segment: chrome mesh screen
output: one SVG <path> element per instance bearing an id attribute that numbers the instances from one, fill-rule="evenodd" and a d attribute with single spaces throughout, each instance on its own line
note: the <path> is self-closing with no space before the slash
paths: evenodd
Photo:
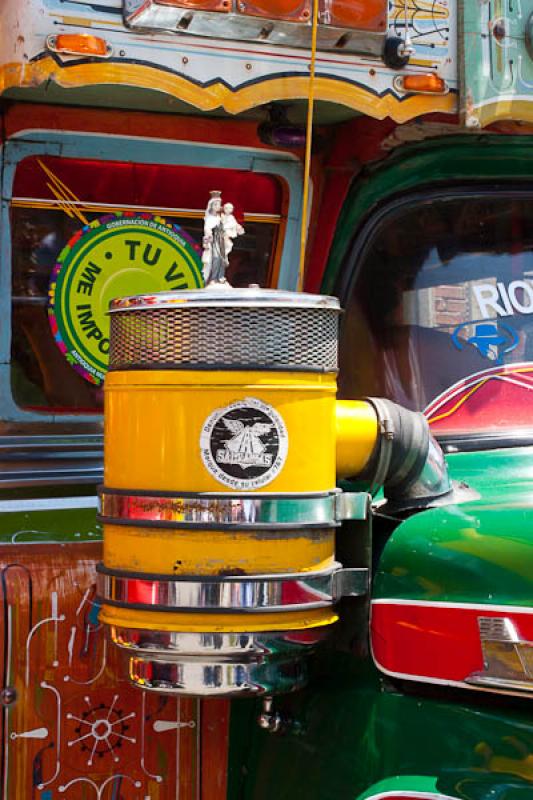
<path id="1" fill-rule="evenodd" d="M 337 370 L 338 311 L 327 308 L 290 308 L 232 307 L 229 303 L 227 307 L 128 309 L 111 314 L 110 359 L 109 366 L 110 370 L 169 368 L 201 368 L 252 369 L 257 368 L 329 372 Z"/>

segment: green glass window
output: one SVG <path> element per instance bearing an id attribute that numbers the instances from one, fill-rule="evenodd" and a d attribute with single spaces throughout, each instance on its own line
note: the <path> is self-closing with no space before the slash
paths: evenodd
<path id="1" fill-rule="evenodd" d="M 383 395 L 408 407 L 426 412 L 435 433 L 457 435 L 530 429 L 533 394 L 533 202 L 528 194 L 513 194 L 503 191 L 490 194 L 466 192 L 452 196 L 439 195 L 395 203 L 369 224 L 356 246 L 356 265 L 345 305 L 346 309 L 341 342 L 341 392 L 348 397 Z"/>

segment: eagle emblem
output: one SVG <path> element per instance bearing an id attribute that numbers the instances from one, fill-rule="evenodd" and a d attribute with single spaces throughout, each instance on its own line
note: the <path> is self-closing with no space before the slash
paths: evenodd
<path id="1" fill-rule="evenodd" d="M 200 436 L 201 457 L 204 465 L 217 482 L 236 490 L 248 491 L 257 489 L 270 483 L 278 476 L 286 461 L 288 449 L 288 433 L 283 419 L 276 409 L 257 398 L 247 397 L 215 410 L 205 420 Z"/>
<path id="2" fill-rule="evenodd" d="M 243 468 L 250 467 L 270 467 L 272 463 L 272 455 L 266 452 L 266 446 L 260 437 L 269 434 L 274 425 L 258 422 L 248 425 L 240 420 L 223 418 L 223 423 L 233 436 L 224 442 L 224 448 L 218 449 L 216 455 L 217 462 L 224 464 L 236 464 Z"/>

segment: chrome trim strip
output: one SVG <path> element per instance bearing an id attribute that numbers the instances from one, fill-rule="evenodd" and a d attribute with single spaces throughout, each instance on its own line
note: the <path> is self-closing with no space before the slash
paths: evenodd
<path id="1" fill-rule="evenodd" d="M 346 494 L 335 492 L 320 496 L 262 496 L 257 494 L 239 495 L 221 495 L 165 496 L 117 493 L 104 488 L 101 492 L 101 515 L 108 521 L 163 523 L 181 525 L 232 525 L 258 527 L 311 525 L 329 527 L 338 525 L 341 519 L 365 519 L 367 512 L 367 495 L 363 493 Z"/>
<path id="2" fill-rule="evenodd" d="M 204 289 L 183 291 L 161 292 L 154 295 L 147 294 L 121 297 L 112 300 L 109 309 L 110 314 L 135 312 L 143 308 L 150 310 L 165 308 L 223 308 L 226 312 L 234 308 L 275 308 L 296 309 L 307 308 L 330 311 L 341 314 L 340 302 L 336 297 L 302 292 L 300 293 L 275 289 L 247 288 L 235 288 L 230 294 L 224 289 L 212 288 L 207 293 Z M 220 22 L 220 15 L 215 17 Z"/>
<path id="3" fill-rule="evenodd" d="M 18 488 L 22 486 L 41 486 L 61 484 L 98 484 L 103 478 L 103 443 L 101 434 L 60 435 L 54 436 L 37 434 L 33 435 L 8 435 L 0 436 L 0 488 Z"/>
<path id="4" fill-rule="evenodd" d="M 338 566 L 326 572 L 309 574 L 233 576 L 223 577 L 168 578 L 130 577 L 105 573 L 100 566 L 97 581 L 97 593 L 102 601 L 122 607 L 134 607 L 144 609 L 201 611 L 208 610 L 251 612 L 296 610 L 329 607 L 342 596 L 357 596 L 366 594 L 368 587 L 368 569 L 354 569 L 344 570 Z"/>
<path id="5" fill-rule="evenodd" d="M 199 10 L 185 6 L 178 7 L 165 5 L 153 0 L 147 0 L 141 3 L 137 0 L 124 0 L 124 18 L 126 26 L 136 31 L 143 32 L 157 30 L 173 32 L 176 37 L 188 35 L 218 39 L 231 39 L 237 41 L 249 41 L 264 45 L 310 49 L 312 28 L 309 18 L 305 21 L 281 20 L 264 18 L 236 12 L 235 6 L 230 12 Z M 316 34 L 318 51 L 327 51 L 380 57 L 387 31 L 369 31 L 332 25 L 321 14 Z"/>
<path id="6" fill-rule="evenodd" d="M 29 462 L 20 468 L 6 469 L 5 462 L 0 461 L 0 489 L 15 489 L 33 487 L 49 487 L 59 485 L 96 485 L 100 483 L 103 477 L 103 467 L 99 466 L 89 467 L 80 467 L 79 462 L 72 461 L 70 466 L 66 464 L 62 469 L 50 467 L 42 468 L 34 462 Z"/>
<path id="7" fill-rule="evenodd" d="M 508 617 L 487 617 L 479 616 L 478 625 L 483 656 L 483 671 L 473 673 L 465 678 L 466 683 L 478 686 L 503 690 L 512 690 L 533 693 L 533 642 L 522 638 L 517 628 L 516 622 Z"/>

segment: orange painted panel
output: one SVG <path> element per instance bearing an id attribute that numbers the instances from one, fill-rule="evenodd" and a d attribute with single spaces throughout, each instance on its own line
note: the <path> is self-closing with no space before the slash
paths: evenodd
<path id="1" fill-rule="evenodd" d="M 381 32 L 386 29 L 387 19 L 387 0 L 320 0 L 319 11 L 319 21 L 336 26 L 359 30 Z"/>
<path id="2" fill-rule="evenodd" d="M 0 628 L 0 675 L 3 693 L 0 768 L 0 795 L 6 800 L 55 800 L 58 796 L 70 800 L 118 799 L 197 800 L 201 791 L 202 746 L 199 701 L 143 693 L 128 684 L 119 652 L 106 641 L 94 597 L 95 562 L 101 557 L 99 543 L 51 544 L 1 545 L 0 590 L 2 621 Z M 225 796 L 225 757 L 219 758 L 221 773 L 210 779 L 221 787 L 220 799 Z M 218 734 L 218 746 L 223 757 L 227 742 Z"/>
<path id="3" fill-rule="evenodd" d="M 201 747 L 202 771 L 202 787 L 201 800 L 223 800 L 226 796 L 228 749 L 227 745 L 229 733 L 230 707 L 230 701 L 223 699 L 206 699 L 201 702 L 201 728 L 202 732 Z"/>
<path id="4" fill-rule="evenodd" d="M 310 0 L 237 0 L 237 9 L 242 13 L 249 15 L 294 22 L 300 22 L 309 21 L 311 14 Z"/>

